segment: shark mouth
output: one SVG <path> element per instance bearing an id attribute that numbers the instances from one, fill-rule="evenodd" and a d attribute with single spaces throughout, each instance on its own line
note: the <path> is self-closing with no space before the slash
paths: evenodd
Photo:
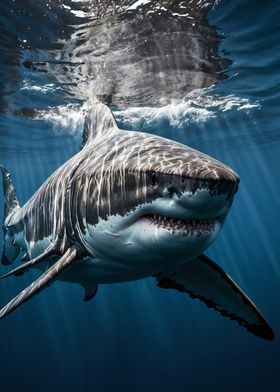
<path id="1" fill-rule="evenodd" d="M 181 219 L 173 218 L 165 216 L 153 214 L 147 214 L 141 217 L 149 224 L 153 224 L 159 228 L 169 230 L 173 234 L 179 232 L 182 234 L 199 236 L 203 234 L 204 235 L 208 235 L 212 234 L 215 230 L 216 226 L 218 222 L 218 218 L 206 219 Z"/>

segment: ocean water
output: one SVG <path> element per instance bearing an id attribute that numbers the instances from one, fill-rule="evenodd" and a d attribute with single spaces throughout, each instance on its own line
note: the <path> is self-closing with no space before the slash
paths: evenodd
<path id="1" fill-rule="evenodd" d="M 120 127 L 155 133 L 184 143 L 227 163 L 241 176 L 240 187 L 222 232 L 206 253 L 236 280 L 262 311 L 275 332 L 275 341 L 265 341 L 250 334 L 236 323 L 221 316 L 201 303 L 178 292 L 158 288 L 153 278 L 127 283 L 100 286 L 96 297 L 88 303 L 83 303 L 83 289 L 78 285 L 57 282 L 0 322 L 0 345 L 1 351 L 0 390 L 4 392 L 87 391 L 102 392 L 115 391 L 276 391 L 279 387 L 280 361 L 280 243 L 279 239 L 280 139 L 279 125 L 280 73 L 280 57 L 278 33 L 280 26 L 280 3 L 276 1 L 245 0 L 208 2 L 200 1 L 51 1 L 3 0 L 0 6 L 0 71 L 0 163 L 5 165 L 11 173 L 21 205 L 27 201 L 49 175 L 80 148 L 84 117 L 91 99 L 101 98 L 111 104 Z M 40 274 L 36 270 L 0 281 L 1 307 Z M 1 275 L 8 267 L 1 266 Z M 0 202 L 0 217 L 4 205 Z"/>

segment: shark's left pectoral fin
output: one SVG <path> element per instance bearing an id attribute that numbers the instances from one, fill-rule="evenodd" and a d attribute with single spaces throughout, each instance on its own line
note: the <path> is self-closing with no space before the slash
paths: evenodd
<path id="1" fill-rule="evenodd" d="M 161 274 L 157 276 L 158 286 L 164 288 L 172 288 L 185 293 L 189 294 L 191 298 L 196 298 L 205 303 L 208 307 L 213 308 L 224 316 L 236 321 L 255 335 L 271 341 L 274 337 L 273 331 L 255 305 L 236 283 L 215 263 L 206 256 L 202 255 L 195 260 L 188 262 L 181 266 L 171 273 Z"/>
<path id="2" fill-rule="evenodd" d="M 78 254 L 78 250 L 74 247 L 67 250 L 63 256 L 48 269 L 35 281 L 14 298 L 4 307 L 0 311 L 0 319 L 6 316 L 13 311 L 22 304 L 41 291 L 50 285 L 56 278 L 76 261 L 80 259 Z"/>
<path id="3" fill-rule="evenodd" d="M 18 255 L 20 251 L 20 248 L 15 245 L 13 236 L 10 236 L 8 231 L 4 229 L 4 238 L 2 256 L 2 264 L 4 265 L 8 265 L 12 263 L 16 258 Z"/>
<path id="4" fill-rule="evenodd" d="M 83 283 L 82 286 L 84 288 L 85 292 L 84 301 L 87 302 L 91 300 L 95 295 L 97 292 L 98 287 L 97 284 L 93 283 Z"/>

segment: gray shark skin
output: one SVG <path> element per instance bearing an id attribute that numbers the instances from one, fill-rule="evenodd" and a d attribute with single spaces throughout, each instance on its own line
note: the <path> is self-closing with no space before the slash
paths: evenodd
<path id="1" fill-rule="evenodd" d="M 275 335 L 259 311 L 248 297 L 226 273 L 203 253 L 214 241 L 226 218 L 238 186 L 239 178 L 229 167 L 206 155 L 186 146 L 164 138 L 139 132 L 120 130 L 109 108 L 100 102 L 92 106 L 86 119 L 83 140 L 83 148 L 49 177 L 46 181 L 21 209 L 8 171 L 2 166 L 4 193 L 4 244 L 2 264 L 13 263 L 21 249 L 25 253 L 22 259 L 24 263 L 1 277 L 20 275 L 31 268 L 40 268 L 43 272 L 40 277 L 0 310 L 0 318 L 4 317 L 30 298 L 44 289 L 57 279 L 81 284 L 85 290 L 85 301 L 90 300 L 96 293 L 98 284 L 128 281 L 154 276 L 159 287 L 178 290 L 202 301 L 222 314 L 236 321 L 257 336 L 271 340 Z"/>

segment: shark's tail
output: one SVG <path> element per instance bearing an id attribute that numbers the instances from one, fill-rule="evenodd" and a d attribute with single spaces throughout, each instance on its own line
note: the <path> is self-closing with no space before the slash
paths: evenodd
<path id="1" fill-rule="evenodd" d="M 12 263 L 18 255 L 20 249 L 15 245 L 13 232 L 9 227 L 9 223 L 10 219 L 14 212 L 20 208 L 16 195 L 15 189 L 12 183 L 10 175 L 6 168 L 0 164 L 0 170 L 2 171 L 3 185 L 4 207 L 3 225 L 4 235 L 4 240 L 2 258 L 2 264 L 6 265 Z"/>

